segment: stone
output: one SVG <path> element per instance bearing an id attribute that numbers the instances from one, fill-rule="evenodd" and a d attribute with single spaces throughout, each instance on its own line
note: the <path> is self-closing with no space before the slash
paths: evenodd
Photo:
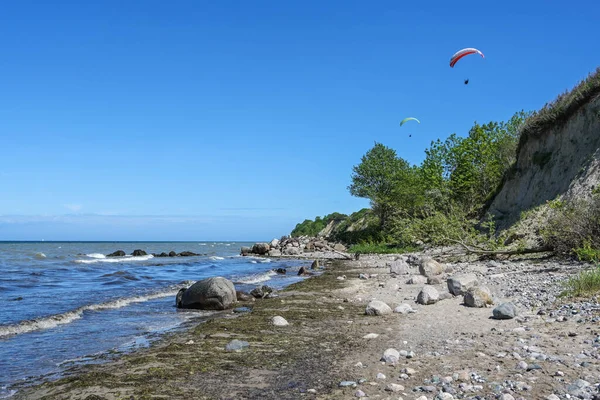
<path id="1" fill-rule="evenodd" d="M 408 273 L 409 267 L 407 263 L 402 259 L 391 262 L 388 262 L 387 265 L 390 269 L 390 273 L 392 274 L 403 275 Z"/>
<path id="2" fill-rule="evenodd" d="M 421 275 L 416 275 L 409 278 L 406 283 L 409 284 L 426 284 L 427 282 L 427 277 L 425 277 Z"/>
<path id="3" fill-rule="evenodd" d="M 427 278 L 427 284 L 430 285 L 438 285 L 442 283 L 442 277 L 440 276 L 432 276 Z"/>
<path id="4" fill-rule="evenodd" d="M 269 244 L 271 249 L 274 248 L 276 248 L 279 244 L 279 239 L 274 238 Z"/>
<path id="5" fill-rule="evenodd" d="M 424 286 L 417 296 L 417 303 L 425 305 L 435 304 L 439 299 L 439 294 L 437 290 L 432 286 Z"/>
<path id="6" fill-rule="evenodd" d="M 239 351 L 245 348 L 249 347 L 249 343 L 245 341 L 241 341 L 237 339 L 234 339 L 226 345 L 225 349 L 228 351 Z"/>
<path id="7" fill-rule="evenodd" d="M 378 316 L 383 315 L 390 314 L 392 313 L 392 309 L 385 303 L 381 301 L 377 300 L 372 300 L 367 306 L 365 312 L 366 315 Z"/>
<path id="8" fill-rule="evenodd" d="M 399 361 L 400 356 L 399 352 L 395 349 L 391 348 L 388 348 L 384 353 L 380 361 L 383 361 L 389 364 L 395 364 Z"/>
<path id="9" fill-rule="evenodd" d="M 450 293 L 456 296 L 463 295 L 471 288 L 479 285 L 477 278 L 474 274 L 462 274 L 451 277 L 450 276 L 447 280 L 448 289 Z"/>
<path id="10" fill-rule="evenodd" d="M 374 339 L 378 337 L 379 335 L 380 334 L 373 333 L 369 333 L 362 337 L 365 339 Z"/>
<path id="11" fill-rule="evenodd" d="M 266 255 L 269 251 L 271 246 L 267 243 L 257 243 L 253 245 L 251 252 L 254 254 L 262 255 Z"/>
<path id="12" fill-rule="evenodd" d="M 182 293 L 181 300 L 177 306 L 181 308 L 188 308 L 210 310 L 224 310 L 230 308 L 237 300 L 236 290 L 232 282 L 226 278 L 220 277 L 212 277 L 197 282 Z"/>
<path id="13" fill-rule="evenodd" d="M 515 305 L 511 302 L 501 304 L 493 309 L 493 319 L 511 319 L 517 316 L 517 309 Z"/>
<path id="14" fill-rule="evenodd" d="M 357 390 L 355 393 L 355 397 L 366 397 L 366 394 L 361 390 Z"/>
<path id="15" fill-rule="evenodd" d="M 320 267 L 319 260 L 314 260 L 311 265 L 311 269 L 313 270 L 321 268 Z"/>
<path id="16" fill-rule="evenodd" d="M 122 250 L 118 250 L 112 253 L 107 255 L 106 257 L 122 257 L 126 256 L 126 253 Z"/>
<path id="17" fill-rule="evenodd" d="M 339 385 L 341 387 L 351 387 L 349 386 L 356 387 L 357 385 L 358 384 L 354 381 L 341 381 Z"/>
<path id="18" fill-rule="evenodd" d="M 419 273 L 425 277 L 429 277 L 443 274 L 444 268 L 441 264 L 430 257 L 423 257 L 419 264 Z"/>
<path id="19" fill-rule="evenodd" d="M 406 314 L 415 312 L 409 304 L 405 303 L 402 304 L 398 306 L 393 310 L 395 313 Z"/>
<path id="20" fill-rule="evenodd" d="M 473 286 L 465 293 L 463 298 L 465 306 L 470 307 L 482 308 L 487 306 L 493 304 L 492 297 L 490 291 L 487 287 L 483 286 Z"/>
<path id="21" fill-rule="evenodd" d="M 146 256 L 147 254 L 147 252 L 143 250 L 139 249 L 137 249 L 133 251 L 131 255 L 134 256 Z"/>
<path id="22" fill-rule="evenodd" d="M 386 386 L 385 390 L 390 392 L 394 392 L 395 393 L 404 391 L 404 386 L 399 384 L 398 384 L 391 383 Z"/>
<path id="23" fill-rule="evenodd" d="M 386 375 L 385 375 L 382 373 L 378 373 L 376 377 L 376 379 L 384 380 L 386 379 Z"/>
<path id="24" fill-rule="evenodd" d="M 289 324 L 287 320 L 280 316 L 275 316 L 271 318 L 271 324 L 275 326 L 288 326 Z"/>

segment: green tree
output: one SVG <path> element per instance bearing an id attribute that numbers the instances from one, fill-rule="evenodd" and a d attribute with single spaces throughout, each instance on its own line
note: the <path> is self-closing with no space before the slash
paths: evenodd
<path id="1" fill-rule="evenodd" d="M 410 167 L 406 161 L 397 157 L 395 150 L 376 142 L 373 148 L 368 151 L 361 159 L 361 163 L 353 167 L 352 184 L 348 186 L 348 189 L 353 196 L 369 199 L 374 213 L 379 217 L 380 227 L 383 229 L 386 225 L 388 218 L 393 211 L 394 205 L 394 196 L 397 190 L 403 171 Z"/>

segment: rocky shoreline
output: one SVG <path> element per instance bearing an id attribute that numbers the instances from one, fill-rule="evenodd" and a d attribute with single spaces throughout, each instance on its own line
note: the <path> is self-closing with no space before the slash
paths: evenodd
<path id="1" fill-rule="evenodd" d="M 292 285 L 277 294 L 244 304 L 251 313 L 226 310 L 185 332 L 167 336 L 157 344 L 108 364 L 81 367 L 67 378 L 17 392 L 16 399 L 80 399 L 95 400 L 163 398 L 186 399 L 345 399 L 361 397 L 376 399 L 600 399 L 600 301 L 598 297 L 579 299 L 560 298 L 563 281 L 588 265 L 556 260 L 526 259 L 506 261 L 442 261 L 432 252 L 409 255 L 362 255 L 359 260 L 326 260 L 323 273 Z M 513 304 L 515 313 L 507 319 L 495 319 L 493 310 L 506 303 Z"/>

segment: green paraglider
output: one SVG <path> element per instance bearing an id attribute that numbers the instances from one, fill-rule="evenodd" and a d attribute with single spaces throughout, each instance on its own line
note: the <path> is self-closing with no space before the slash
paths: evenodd
<path id="1" fill-rule="evenodd" d="M 400 122 L 400 126 L 401 126 L 406 122 L 410 120 L 413 120 L 419 123 L 420 125 L 420 121 L 417 119 L 413 117 L 409 117 L 404 119 Z"/>

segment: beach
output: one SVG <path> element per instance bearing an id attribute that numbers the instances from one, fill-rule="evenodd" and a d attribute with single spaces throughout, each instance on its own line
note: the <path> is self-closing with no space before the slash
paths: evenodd
<path id="1" fill-rule="evenodd" d="M 418 264 L 425 254 L 361 256 L 358 260 L 322 260 L 323 272 L 278 291 L 278 296 L 236 306 L 247 306 L 253 310 L 247 313 L 221 312 L 187 330 L 166 335 L 152 345 L 104 364 L 79 366 L 70 371 L 68 377 L 16 392 L 14 399 L 148 399 L 152 398 L 237 399 L 341 399 L 361 397 L 385 399 L 533 399 L 594 398 L 598 395 L 600 306 L 597 299 L 567 299 L 558 297 L 564 280 L 583 267 L 581 263 L 531 258 L 500 261 L 478 261 L 459 257 L 445 258 L 433 252 L 432 257 L 441 262 L 444 271 L 428 278 L 430 285 L 424 283 Z M 465 307 L 463 296 L 448 293 L 447 278 L 471 273 L 492 295 L 494 304 L 483 307 Z M 516 305 L 517 315 L 510 319 L 493 319 L 492 309 L 508 301 Z M 435 288 L 441 298 L 433 304 L 423 305 L 416 302 L 419 293 L 425 286 Z M 376 298 L 392 308 L 379 315 L 366 315 L 367 306 Z M 248 343 L 239 350 L 227 351 L 235 339 Z M 276 316 L 283 317 L 290 325 L 276 327 L 271 321 Z"/>

